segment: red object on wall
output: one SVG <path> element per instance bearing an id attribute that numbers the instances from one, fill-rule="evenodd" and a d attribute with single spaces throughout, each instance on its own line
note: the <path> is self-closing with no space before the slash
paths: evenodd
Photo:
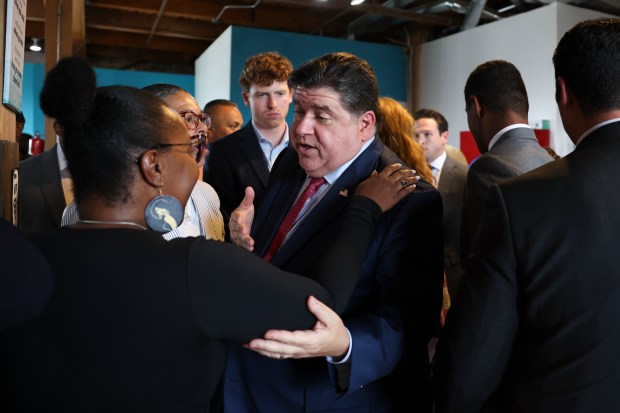
<path id="1" fill-rule="evenodd" d="M 471 164 L 480 154 L 474 139 L 470 131 L 460 131 L 460 149 L 464 154 L 467 160 L 468 164 Z M 534 129 L 535 134 L 539 142 L 542 147 L 548 147 L 550 143 L 550 130 L 544 129 Z"/>
<path id="2" fill-rule="evenodd" d="M 44 141 L 40 136 L 39 132 L 37 131 L 36 130 L 35 137 L 31 139 L 30 146 L 30 154 L 34 156 L 43 153 L 44 149 Z"/>

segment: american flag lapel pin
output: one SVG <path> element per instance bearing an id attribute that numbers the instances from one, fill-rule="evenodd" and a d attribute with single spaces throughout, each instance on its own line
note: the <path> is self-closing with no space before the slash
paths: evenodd
<path id="1" fill-rule="evenodd" d="M 342 189 L 339 191 L 339 195 L 346 198 L 347 196 L 348 198 L 348 190 L 346 189 Z"/>

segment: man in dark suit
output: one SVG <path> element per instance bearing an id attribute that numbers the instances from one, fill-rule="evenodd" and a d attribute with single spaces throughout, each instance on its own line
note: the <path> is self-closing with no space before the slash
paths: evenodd
<path id="1" fill-rule="evenodd" d="M 271 168 L 277 157 L 288 145 L 289 135 L 286 118 L 292 98 L 292 91 L 288 86 L 287 80 L 293 68 L 289 60 L 275 52 L 266 52 L 247 58 L 239 80 L 245 105 L 251 109 L 252 119 L 243 128 L 223 139 L 216 141 L 210 146 L 204 180 L 214 187 L 221 201 L 221 208 L 226 222 L 232 211 L 240 204 L 244 196 L 245 187 L 250 186 L 254 189 L 256 207 L 262 201 L 268 181 Z"/>
<path id="2" fill-rule="evenodd" d="M 443 203 L 444 266 L 445 270 L 448 290 L 451 296 L 456 294 L 462 271 L 460 248 L 460 233 L 462 213 L 468 167 L 451 158 L 445 149 L 449 138 L 448 122 L 442 114 L 432 109 L 418 109 L 414 114 L 416 125 L 416 139 L 422 147 L 427 161 L 436 180 L 435 184 L 441 194 Z"/>
<path id="3" fill-rule="evenodd" d="M 61 226 L 61 220 L 64 209 L 67 205 L 67 201 L 71 201 L 72 195 L 72 182 L 66 182 L 64 189 L 61 174 L 61 169 L 65 169 L 68 174 L 67 164 L 61 145 L 58 143 L 49 150 L 20 162 L 19 169 L 18 194 L 18 228 L 27 234 L 43 230 L 58 228 Z M 55 122 L 55 130 L 60 128 Z M 70 181 L 69 175 L 65 179 Z"/>
<path id="4" fill-rule="evenodd" d="M 469 251 L 481 218 L 481 212 L 489 189 L 492 184 L 506 178 L 520 175 L 552 160 L 547 151 L 540 146 L 534 132 L 528 125 L 529 102 L 525 85 L 519 72 L 513 64 L 499 59 L 481 64 L 470 74 L 464 89 L 468 124 L 477 146 L 482 156 L 473 162 L 468 171 L 461 239 L 461 250 L 464 262 Z"/>
<path id="5" fill-rule="evenodd" d="M 338 328 L 322 319 L 313 331 L 294 332 L 272 331 L 267 333 L 264 340 L 255 340 L 248 346 L 260 354 L 235 346 L 229 354 L 224 384 L 224 407 L 228 412 L 300 412 L 305 411 L 358 412 L 362 411 L 391 412 L 401 401 L 417 407 L 416 411 L 430 412 L 428 342 L 438 323 L 442 297 L 442 272 L 441 197 L 431 185 L 422 181 L 417 184 L 416 191 L 391 211 L 383 215 L 376 228 L 359 281 L 341 321 L 334 313 Z M 291 132 L 291 146 L 281 155 L 272 173 L 267 194 L 256 215 L 252 229 L 255 253 L 283 269 L 306 275 L 330 243 L 338 229 L 339 218 L 359 183 L 373 172 L 400 160 L 375 137 L 378 108 L 378 87 L 376 77 L 367 62 L 347 53 L 332 53 L 305 63 L 292 74 L 289 80 L 295 91 L 295 116 Z M 326 181 L 305 205 L 300 217 L 279 248 L 273 246 L 277 233 L 300 193 L 315 179 Z M 233 233 L 233 240 L 239 244 L 247 244 Z M 293 358 L 301 360 L 274 360 L 263 355 L 275 358 Z M 237 212 L 231 222 L 237 222 Z"/>
<path id="6" fill-rule="evenodd" d="M 438 412 L 620 412 L 620 359 L 616 356 L 620 345 L 620 282 L 619 242 L 620 165 L 620 18 L 583 21 L 565 33 L 557 46 L 553 59 L 555 69 L 556 99 L 564 128 L 577 147 L 572 153 L 523 175 L 492 186 L 478 233 L 456 301 L 447 318 L 444 334 L 439 341 L 437 358 Z"/>

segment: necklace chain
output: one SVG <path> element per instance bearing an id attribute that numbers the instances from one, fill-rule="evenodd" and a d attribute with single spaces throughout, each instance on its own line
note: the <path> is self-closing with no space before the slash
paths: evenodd
<path id="1" fill-rule="evenodd" d="M 81 219 L 77 221 L 78 223 L 87 224 L 113 224 L 130 226 L 137 227 L 143 230 L 147 230 L 148 229 L 144 226 L 133 222 L 125 221 L 111 221 L 89 220 L 83 220 Z"/>

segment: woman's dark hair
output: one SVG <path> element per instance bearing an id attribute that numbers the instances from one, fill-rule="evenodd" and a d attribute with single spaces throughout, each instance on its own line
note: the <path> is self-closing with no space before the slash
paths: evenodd
<path id="1" fill-rule="evenodd" d="M 62 143 L 74 184 L 76 202 L 91 194 L 97 194 L 112 204 L 125 203 L 132 197 L 130 191 L 134 174 L 132 168 L 137 168 L 135 160 L 141 153 L 158 143 L 167 142 L 166 136 L 174 126 L 174 118 L 166 115 L 169 110 L 163 101 L 151 93 L 130 87 L 116 86 L 96 88 L 96 79 L 94 71 L 85 61 L 75 58 L 64 58 L 47 74 L 40 97 L 41 108 L 46 115 L 56 119 L 63 129 Z"/>

